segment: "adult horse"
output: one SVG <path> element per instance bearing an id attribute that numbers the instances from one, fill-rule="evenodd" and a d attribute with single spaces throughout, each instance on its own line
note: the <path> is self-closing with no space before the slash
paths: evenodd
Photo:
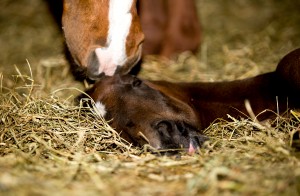
<path id="1" fill-rule="evenodd" d="M 58 10 L 61 0 L 48 0 L 56 16 L 62 11 L 62 27 L 69 54 L 72 64 L 84 71 L 89 79 L 96 80 L 103 75 L 113 75 L 116 73 L 125 74 L 129 72 L 139 61 L 142 55 L 151 54 L 156 54 L 168 57 L 187 50 L 195 52 L 200 44 L 200 27 L 198 19 L 194 0 L 93 0 L 64 0 L 62 10 Z M 142 52 L 142 46 L 144 42 L 144 49 Z"/>

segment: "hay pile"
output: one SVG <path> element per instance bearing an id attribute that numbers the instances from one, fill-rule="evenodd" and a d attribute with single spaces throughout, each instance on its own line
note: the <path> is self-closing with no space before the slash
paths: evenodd
<path id="1" fill-rule="evenodd" d="M 35 154 L 43 155 L 42 151 L 46 150 L 67 157 L 72 158 L 73 154 L 79 151 L 87 152 L 92 151 L 96 151 L 109 153 L 116 152 L 127 152 L 131 149 L 108 124 L 97 111 L 92 103 L 84 104 L 85 100 L 83 100 L 78 104 L 72 103 L 75 97 L 63 100 L 56 96 L 57 91 L 67 91 L 63 93 L 68 93 L 68 89 L 59 89 L 53 93 L 47 97 L 34 96 L 38 94 L 38 85 L 34 85 L 34 79 L 24 75 L 16 75 L 16 85 L 12 88 L 8 88 L 2 87 L 0 97 L 1 103 L 0 107 L 1 129 L 1 144 L 7 149 L 0 154 L 6 155 L 17 149 L 30 154 Z M 18 83 L 25 83 L 19 87 Z M 24 81 L 18 82 L 18 79 L 22 79 Z"/>
<path id="2" fill-rule="evenodd" d="M 298 195 L 300 191 L 300 172 L 299 147 L 300 115 L 298 111 L 288 112 L 286 116 L 267 122 L 257 122 L 252 119 L 233 119 L 229 122 L 219 119 L 204 131 L 210 138 L 198 155 L 190 156 L 184 153 L 179 156 L 171 157 L 155 156 L 143 148 L 135 148 L 122 139 L 92 107 L 74 104 L 74 98 L 84 89 L 83 85 L 74 81 L 62 56 L 58 49 L 61 43 L 56 36 L 57 32 L 50 27 L 52 23 L 48 15 L 43 15 L 46 7 L 42 0 L 21 0 L 15 3 L 8 0 L 0 1 L 1 19 L 6 13 L 12 21 L 0 20 L 0 41 L 1 50 L 0 73 L 0 193 L 7 195 L 142 195 L 216 195 L 220 194 L 235 195 Z M 214 2 L 207 0 L 200 0 L 199 4 L 200 16 L 203 23 L 203 40 L 201 51 L 196 55 L 185 53 L 170 61 L 148 56 L 143 65 L 141 77 L 151 79 L 163 79 L 173 81 L 211 81 L 230 80 L 248 77 L 273 70 L 281 57 L 289 51 L 300 45 L 300 29 L 296 27 L 300 20 L 297 1 L 288 0 L 284 3 L 271 0 L 265 1 L 231 1 Z M 23 62 L 29 57 L 30 67 L 28 62 Z M 13 65 L 18 67 L 17 72 Z M 9 5 L 11 9 L 5 7 Z"/>
<path id="3" fill-rule="evenodd" d="M 0 171 L 1 191 L 6 194 L 26 195 L 31 194 L 49 194 L 55 190 L 59 194 L 103 194 L 107 195 L 120 194 L 180 194 L 196 195 L 203 192 L 207 195 L 225 193 L 262 194 L 295 194 L 299 191 L 300 163 L 294 148 L 292 138 L 300 132 L 300 113 L 294 111 L 288 114 L 287 118 L 279 117 L 272 122 L 259 123 L 250 119 L 237 120 L 233 118 L 230 122 L 219 119 L 204 131 L 210 138 L 198 155 L 190 156 L 184 153 L 179 156 L 171 157 L 162 157 L 147 153 L 147 149 L 139 149 L 131 146 L 123 140 L 119 136 L 96 111 L 92 103 L 89 107 L 72 103 L 76 94 L 68 89 L 59 89 L 47 95 L 40 96 L 41 87 L 29 75 L 16 75 L 14 88 L 7 88 L 2 85 L 0 99 Z M 61 90 L 70 95 L 74 95 L 67 98 L 56 96 Z M 251 188 L 259 185 L 258 189 Z"/>

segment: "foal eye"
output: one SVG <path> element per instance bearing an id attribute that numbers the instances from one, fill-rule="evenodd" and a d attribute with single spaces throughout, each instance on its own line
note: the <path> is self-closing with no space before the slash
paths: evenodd
<path id="1" fill-rule="evenodd" d="M 136 78 L 134 78 L 132 82 L 132 86 L 135 87 L 139 87 L 141 85 L 142 81 L 140 79 Z"/>

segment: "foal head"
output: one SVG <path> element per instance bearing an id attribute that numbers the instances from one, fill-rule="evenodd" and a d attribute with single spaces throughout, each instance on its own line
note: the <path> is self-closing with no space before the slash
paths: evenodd
<path id="1" fill-rule="evenodd" d="M 111 120 L 111 126 L 121 132 L 121 136 L 128 141 L 136 145 L 141 145 L 148 144 L 157 149 L 186 149 L 190 152 L 194 152 L 205 141 L 205 137 L 201 136 L 198 129 L 199 124 L 192 109 L 186 104 L 178 100 L 166 96 L 159 91 L 151 88 L 147 83 L 133 76 L 127 75 L 116 75 L 112 77 L 105 77 L 95 84 L 94 87 L 87 92 L 93 99 L 101 112 L 107 120 Z"/>
<path id="2" fill-rule="evenodd" d="M 100 75 L 113 75 L 117 72 L 123 74 L 128 73 L 131 69 L 139 60 L 141 56 L 141 52 L 144 35 L 141 28 L 136 8 L 136 0 L 78 0 L 64 0 L 64 4 L 62 22 L 64 32 L 67 45 L 75 64 L 87 70 L 87 75 L 90 79 L 94 80 L 100 77 Z"/>

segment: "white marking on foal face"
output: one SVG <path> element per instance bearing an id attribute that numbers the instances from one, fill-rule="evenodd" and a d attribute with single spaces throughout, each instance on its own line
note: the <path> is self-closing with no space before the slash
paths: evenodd
<path id="1" fill-rule="evenodd" d="M 95 111 L 103 117 L 105 117 L 105 116 L 107 112 L 104 104 L 103 104 L 99 101 L 98 100 L 95 104 L 97 111 Z"/>
<path id="2" fill-rule="evenodd" d="M 125 64 L 127 58 L 126 49 L 126 39 L 129 33 L 130 28 L 132 21 L 132 15 L 130 11 L 132 6 L 133 6 L 134 0 L 110 0 L 109 9 L 109 28 L 108 32 L 107 43 L 106 41 L 107 46 L 102 48 L 96 48 L 95 51 L 100 65 L 99 68 L 99 73 L 103 73 L 110 76 L 114 74 L 117 68 L 117 66 L 121 66 Z"/>

